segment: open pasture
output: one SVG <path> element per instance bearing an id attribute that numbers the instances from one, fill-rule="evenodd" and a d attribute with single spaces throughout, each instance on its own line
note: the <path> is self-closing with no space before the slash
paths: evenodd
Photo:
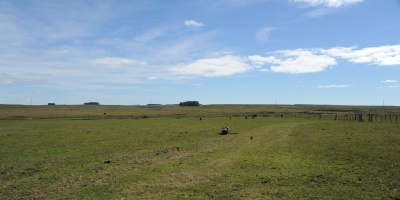
<path id="1" fill-rule="evenodd" d="M 35 106 L 13 105 L 0 105 L 0 119 L 49 119 L 70 118 L 93 119 L 102 119 L 141 118 L 145 116 L 153 118 L 156 117 L 174 117 L 178 118 L 187 117 L 239 116 L 251 115 L 257 113 L 261 113 L 272 112 L 276 113 L 281 112 L 300 112 L 305 110 L 301 107 L 279 106 L 268 105 L 264 106 L 258 105 L 211 105 L 195 107 L 163 106 L 91 106 L 74 105 L 58 106 Z"/>
<path id="2" fill-rule="evenodd" d="M 255 112 L 269 112 L 268 107 L 224 106 L 189 108 L 174 107 L 168 108 L 132 108 L 99 106 L 95 107 L 61 107 L 55 106 L 51 117 L 46 117 L 45 107 L 24 108 L 27 112 L 8 114 L 12 120 L 0 120 L 0 199 L 189 199 L 400 199 L 400 123 L 368 123 L 298 118 L 260 117 L 244 119 L 243 115 Z M 232 133 L 224 136 L 218 134 L 223 126 L 230 126 Z M 77 109 L 69 112 L 57 114 L 56 109 Z M 289 111 L 297 109 L 291 108 L 279 108 Z M 31 120 L 16 120 L 15 116 L 25 119 Z M 146 119 L 140 117 L 145 115 L 150 117 Z M 3 112 L 0 117 L 6 118 Z"/>

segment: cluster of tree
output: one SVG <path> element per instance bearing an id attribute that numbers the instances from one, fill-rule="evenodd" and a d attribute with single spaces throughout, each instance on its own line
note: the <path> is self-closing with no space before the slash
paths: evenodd
<path id="1" fill-rule="evenodd" d="M 178 105 L 183 106 L 200 106 L 199 102 L 197 101 L 188 101 L 184 102 L 180 102 L 180 104 Z"/>
<path id="2" fill-rule="evenodd" d="M 97 102 L 86 102 L 88 103 L 84 103 L 84 105 L 101 105 Z"/>

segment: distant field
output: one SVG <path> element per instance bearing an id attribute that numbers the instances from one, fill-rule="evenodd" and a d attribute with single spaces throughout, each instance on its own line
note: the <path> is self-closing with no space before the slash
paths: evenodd
<path id="1" fill-rule="evenodd" d="M 223 105 L 208 105 L 196 107 L 162 106 L 106 106 L 108 105 L 94 106 L 90 105 L 86 106 L 81 105 L 49 106 L 0 105 L 0 119 L 46 119 L 69 118 L 101 118 L 105 119 L 116 118 L 140 118 L 144 116 L 153 117 L 210 117 L 233 116 L 249 116 L 256 114 L 260 116 L 281 113 L 291 114 L 295 113 L 300 114 L 312 114 L 316 113 L 325 114 L 375 114 L 385 115 L 392 114 L 400 115 L 400 107 L 390 106 L 385 107 L 379 106 L 353 106 L 309 105 Z"/>
<path id="2" fill-rule="evenodd" d="M 245 119 L 244 115 L 291 112 L 314 112 L 320 108 L 265 106 L 216 106 L 186 107 L 157 107 L 151 108 L 116 106 L 48 106 L 1 106 L 0 123 L 0 199 L 206 199 L 400 199 L 400 123 L 377 123 L 324 120 L 309 118 L 283 117 L 259 117 Z M 223 126 L 231 126 L 231 134 L 224 136 L 218 134 Z M 335 108 L 339 112 L 354 112 L 348 109 Z M 369 108 L 361 107 L 359 111 L 370 112 Z M 396 108 L 387 112 L 396 113 Z"/>

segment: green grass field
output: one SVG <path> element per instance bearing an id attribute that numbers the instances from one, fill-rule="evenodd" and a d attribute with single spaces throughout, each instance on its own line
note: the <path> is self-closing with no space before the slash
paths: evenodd
<path id="1" fill-rule="evenodd" d="M 370 123 L 296 118 L 262 117 L 244 119 L 243 115 L 256 112 L 287 112 L 298 109 L 261 106 L 214 106 L 194 108 L 173 107 L 169 108 L 141 108 L 106 106 L 88 107 L 73 107 L 65 106 L 45 107 L 3 106 L 0 122 L 0 199 L 400 199 L 400 123 Z M 223 136 L 218 134 L 223 126 L 231 126 L 230 134 Z M 145 115 L 150 117 L 147 119 L 139 118 Z"/>

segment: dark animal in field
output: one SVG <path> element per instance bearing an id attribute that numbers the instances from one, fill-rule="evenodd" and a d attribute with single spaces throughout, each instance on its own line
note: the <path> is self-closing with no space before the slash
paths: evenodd
<path id="1" fill-rule="evenodd" d="M 145 119 L 149 118 L 146 116 L 141 117 L 144 119 Z"/>
<path id="2" fill-rule="evenodd" d="M 252 140 L 253 138 L 251 135 L 250 139 Z"/>
<path id="3" fill-rule="evenodd" d="M 106 115 L 106 113 L 103 114 Z"/>
<path id="4" fill-rule="evenodd" d="M 199 120 L 202 120 L 202 118 L 199 118 Z"/>
<path id="5" fill-rule="evenodd" d="M 223 127 L 221 133 L 219 134 L 223 135 L 227 135 L 229 132 L 229 127 Z"/>
<path id="6" fill-rule="evenodd" d="M 253 119 L 257 117 L 259 115 L 254 114 L 253 116 L 252 114 L 252 117 Z"/>

